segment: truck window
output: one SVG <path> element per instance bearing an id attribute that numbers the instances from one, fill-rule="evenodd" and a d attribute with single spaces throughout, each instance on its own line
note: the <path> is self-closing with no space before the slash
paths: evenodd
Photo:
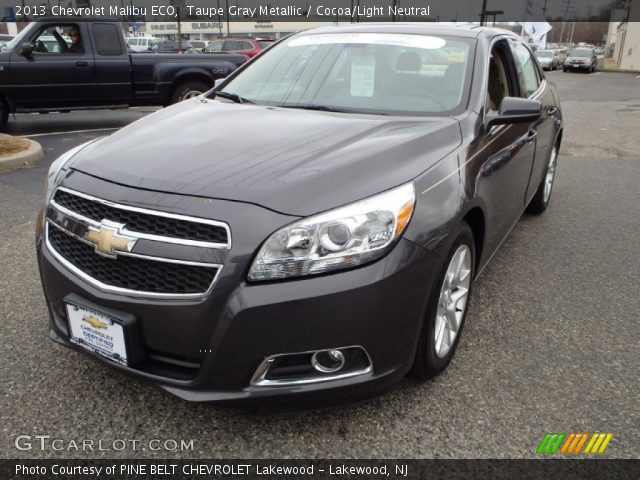
<path id="1" fill-rule="evenodd" d="M 122 46 L 119 39 L 118 31 L 115 25 L 109 24 L 94 24 L 92 28 L 94 37 L 96 42 L 96 51 L 99 55 L 108 56 L 122 55 Z"/>
<path id="2" fill-rule="evenodd" d="M 34 52 L 48 54 L 75 53 L 82 53 L 82 40 L 74 37 L 77 44 L 75 51 L 71 50 L 72 42 L 69 33 L 74 32 L 79 32 L 78 26 L 74 24 L 67 24 L 63 25 L 47 25 L 42 29 L 39 32 L 32 42 L 34 46 Z"/>

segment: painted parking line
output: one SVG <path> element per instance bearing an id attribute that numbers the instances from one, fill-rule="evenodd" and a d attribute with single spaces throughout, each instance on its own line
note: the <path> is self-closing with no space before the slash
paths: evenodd
<path id="1" fill-rule="evenodd" d="M 109 128 L 90 129 L 82 130 L 75 130 L 69 131 L 53 132 L 37 134 L 28 135 L 24 135 L 23 137 L 30 138 L 41 137 L 45 136 L 60 135 L 70 134 L 87 133 L 105 131 L 110 131 L 117 130 L 121 127 L 113 127 Z"/>
<path id="2" fill-rule="evenodd" d="M 639 75 L 635 77 L 636 79 L 640 79 L 640 75 Z"/>
<path id="3" fill-rule="evenodd" d="M 597 72 L 592 75 L 599 75 L 603 72 Z"/>

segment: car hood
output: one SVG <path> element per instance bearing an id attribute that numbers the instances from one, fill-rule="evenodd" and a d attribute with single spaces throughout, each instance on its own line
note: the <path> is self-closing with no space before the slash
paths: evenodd
<path id="1" fill-rule="evenodd" d="M 253 203 L 286 214 L 306 216 L 364 198 L 411 180 L 431 166 L 461 143 L 458 121 L 450 118 L 408 118 L 333 113 L 229 103 L 215 100 L 192 99 L 152 114 L 85 148 L 73 160 L 72 168 L 103 179 L 136 188 Z"/>

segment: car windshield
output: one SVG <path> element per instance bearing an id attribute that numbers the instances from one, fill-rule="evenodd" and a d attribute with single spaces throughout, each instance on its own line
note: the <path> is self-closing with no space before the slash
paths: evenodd
<path id="1" fill-rule="evenodd" d="M 472 39 L 421 35 L 374 33 L 321 33 L 296 35 L 270 48 L 263 56 L 225 84 L 222 91 L 235 94 L 253 103 L 285 107 L 381 114 L 414 115 L 446 115 L 465 108 L 471 65 Z"/>
<path id="2" fill-rule="evenodd" d="M 574 50 L 571 55 L 573 57 L 589 57 L 592 55 L 592 51 L 590 50 Z"/>
<path id="3" fill-rule="evenodd" d="M 540 50 L 535 52 L 536 57 L 545 58 L 552 58 L 553 56 L 553 52 L 549 51 L 540 51 Z"/>

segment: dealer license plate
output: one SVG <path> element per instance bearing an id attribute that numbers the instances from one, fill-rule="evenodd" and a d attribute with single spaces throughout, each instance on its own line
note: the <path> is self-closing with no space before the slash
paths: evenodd
<path id="1" fill-rule="evenodd" d="M 72 342 L 123 366 L 127 366 L 127 356 L 124 327 L 110 317 L 96 311 L 80 306 L 72 304 L 66 304 Z"/>

